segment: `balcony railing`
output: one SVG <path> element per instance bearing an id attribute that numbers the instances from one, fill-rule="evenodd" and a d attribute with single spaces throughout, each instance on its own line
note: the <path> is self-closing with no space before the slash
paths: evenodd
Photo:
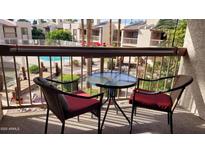
<path id="1" fill-rule="evenodd" d="M 151 39 L 150 42 L 150 46 L 161 46 L 162 44 L 165 40 Z"/>
<path id="2" fill-rule="evenodd" d="M 92 40 L 95 41 L 99 42 L 100 40 L 100 36 L 92 35 Z"/>
<path id="3" fill-rule="evenodd" d="M 23 45 L 51 45 L 66 46 L 80 46 L 82 45 L 78 42 L 69 41 L 61 40 L 53 40 L 37 39 L 30 39 L 26 40 L 20 39 L 3 39 L 5 40 L 0 40 L 0 45 L 12 44 Z"/>
<path id="4" fill-rule="evenodd" d="M 92 72 L 97 71 L 115 70 L 127 73 L 134 76 L 144 78 L 158 78 L 158 77 L 174 75 L 178 72 L 180 56 L 186 55 L 186 48 L 125 48 L 83 47 L 37 46 L 32 46 L 0 45 L 0 83 L 1 87 L 0 92 L 2 96 L 2 101 L 3 109 L 24 108 L 40 106 L 44 105 L 45 101 L 40 90 L 33 82 L 34 77 L 39 76 L 62 80 L 63 78 L 60 74 L 70 74 L 71 78 L 75 78 L 77 74 L 80 78 L 79 87 L 84 90 L 93 93 L 104 90 L 93 86 L 88 89 L 85 77 Z M 159 89 L 165 89 L 173 84 L 171 80 L 168 80 L 162 83 L 157 82 L 155 85 L 151 85 L 145 82 L 140 86 L 152 90 Z M 130 95 L 133 88 L 118 90 L 118 99 L 127 99 Z M 14 64 L 10 69 L 6 64 L 7 60 Z M 37 65 L 36 71 L 31 71 L 31 65 Z M 17 97 L 19 101 L 13 101 L 14 97 Z M 86 58 L 86 65 L 84 65 L 84 58 Z M 8 84 L 12 80 L 13 84 Z"/>
<path id="5" fill-rule="evenodd" d="M 91 38 L 92 41 L 100 42 L 100 36 L 92 35 Z M 87 35 L 85 35 L 84 38 L 85 42 L 87 39 Z M 80 38 L 80 42 L 82 39 L 82 35 Z"/>
<path id="6" fill-rule="evenodd" d="M 123 44 L 135 44 L 136 46 L 137 42 L 137 38 L 123 38 Z"/>
<path id="7" fill-rule="evenodd" d="M 2 39 L 0 43 L 3 44 L 17 44 L 18 43 L 18 39 L 16 38 L 5 38 L 4 40 Z"/>

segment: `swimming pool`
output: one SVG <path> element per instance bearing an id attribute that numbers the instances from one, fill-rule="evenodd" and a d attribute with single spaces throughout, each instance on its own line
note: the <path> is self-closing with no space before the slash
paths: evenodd
<path id="1" fill-rule="evenodd" d="M 49 60 L 50 62 L 50 57 L 48 56 L 42 56 L 41 55 L 40 60 L 48 62 Z M 52 61 L 60 61 L 61 59 L 61 57 L 54 57 L 56 56 L 53 57 L 52 55 L 51 60 Z M 62 57 L 62 61 L 69 61 L 70 59 L 70 57 Z"/>

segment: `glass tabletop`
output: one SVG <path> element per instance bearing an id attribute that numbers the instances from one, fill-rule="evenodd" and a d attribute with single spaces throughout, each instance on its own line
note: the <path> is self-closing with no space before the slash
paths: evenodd
<path id="1" fill-rule="evenodd" d="M 111 71 L 113 72 L 97 72 L 93 73 L 87 77 L 87 82 L 94 85 L 101 87 L 108 88 L 127 88 L 133 86 L 137 83 L 137 78 L 133 76 L 129 75 L 125 73 L 121 73 L 116 71 Z"/>

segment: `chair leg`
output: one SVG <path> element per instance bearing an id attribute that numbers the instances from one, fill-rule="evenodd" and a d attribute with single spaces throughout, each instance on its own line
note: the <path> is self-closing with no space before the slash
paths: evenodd
<path id="1" fill-rule="evenodd" d="M 64 120 L 62 123 L 61 134 L 64 134 L 65 122 Z"/>
<path id="2" fill-rule="evenodd" d="M 130 125 L 130 135 L 132 133 L 132 129 L 133 117 L 135 110 L 136 112 L 136 106 L 135 108 L 133 104 L 132 106 L 131 118 Z"/>
<path id="3" fill-rule="evenodd" d="M 45 129 L 44 133 L 47 134 L 48 123 L 49 113 L 49 109 L 47 108 L 46 120 Z"/>
<path id="4" fill-rule="evenodd" d="M 167 118 L 168 122 L 168 126 L 170 123 L 170 113 L 168 112 L 167 116 L 168 120 Z"/>
<path id="5" fill-rule="evenodd" d="M 98 134 L 101 134 L 102 133 L 101 124 L 100 126 L 101 116 L 101 108 L 100 106 L 98 113 L 99 111 L 98 116 Z"/>
<path id="6" fill-rule="evenodd" d="M 172 115 L 174 114 L 170 113 L 169 112 L 170 118 L 169 117 L 170 123 L 170 133 L 173 134 L 173 116 Z"/>

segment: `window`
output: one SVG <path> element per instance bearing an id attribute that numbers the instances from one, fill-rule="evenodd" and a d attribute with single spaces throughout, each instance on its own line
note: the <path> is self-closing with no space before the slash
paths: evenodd
<path id="1" fill-rule="evenodd" d="M 135 31 L 125 31 L 124 33 L 124 37 L 127 38 L 138 38 L 138 31 L 137 30 Z"/>
<path id="2" fill-rule="evenodd" d="M 21 28 L 21 31 L 22 35 L 28 35 L 28 28 Z"/>
<path id="3" fill-rule="evenodd" d="M 16 32 L 16 28 L 14 27 L 9 27 L 5 26 L 3 27 L 4 31 L 4 37 L 7 38 L 16 38 L 17 37 Z"/>
<path id="4" fill-rule="evenodd" d="M 117 38 L 118 30 L 114 30 L 113 33 L 113 41 L 117 41 Z"/>

